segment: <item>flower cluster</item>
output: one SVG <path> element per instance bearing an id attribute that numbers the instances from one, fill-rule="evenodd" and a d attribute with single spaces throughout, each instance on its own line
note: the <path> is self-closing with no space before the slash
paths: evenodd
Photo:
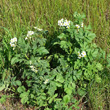
<path id="1" fill-rule="evenodd" d="M 67 28 L 71 27 L 70 26 L 70 20 L 69 22 L 66 18 L 64 21 L 63 17 L 61 20 L 58 20 L 58 24 L 60 27 L 63 26 Z"/>
<path id="2" fill-rule="evenodd" d="M 14 50 L 16 46 L 17 38 L 15 37 L 11 39 L 10 42 L 10 46 L 13 47 L 13 51 Z"/>
<path id="3" fill-rule="evenodd" d="M 30 66 L 31 70 L 36 73 L 39 71 L 33 66 Z"/>
<path id="4" fill-rule="evenodd" d="M 44 30 L 37 27 L 35 27 L 33 28 L 39 30 L 37 31 L 41 31 Z"/>
<path id="5" fill-rule="evenodd" d="M 75 25 L 78 30 L 79 28 L 84 26 L 84 23 L 82 21 L 81 26 L 77 24 Z"/>
<path id="6" fill-rule="evenodd" d="M 45 84 L 47 84 L 49 80 L 50 79 L 46 79 L 44 83 Z"/>
<path id="7" fill-rule="evenodd" d="M 84 27 L 84 23 L 82 21 L 81 26 L 82 27 Z"/>
<path id="8" fill-rule="evenodd" d="M 81 59 L 82 57 L 86 57 L 86 52 L 84 51 L 82 51 L 81 55 L 79 51 L 78 54 L 78 58 Z"/>
<path id="9" fill-rule="evenodd" d="M 81 16 L 80 13 L 74 13 L 74 17 L 77 18 L 79 16 Z"/>
<path id="10" fill-rule="evenodd" d="M 25 39 L 26 41 L 29 37 L 31 40 L 31 35 L 35 34 L 34 33 L 34 31 L 28 31 L 27 36 Z"/>
<path id="11" fill-rule="evenodd" d="M 78 30 L 80 27 L 80 25 L 76 25 L 78 24 L 75 25 Z"/>

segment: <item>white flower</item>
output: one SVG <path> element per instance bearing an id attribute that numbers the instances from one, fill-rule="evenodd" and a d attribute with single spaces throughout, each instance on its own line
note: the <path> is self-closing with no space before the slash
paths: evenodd
<path id="1" fill-rule="evenodd" d="M 82 54 L 78 55 L 78 57 L 80 60 L 82 56 L 80 55 Z"/>
<path id="2" fill-rule="evenodd" d="M 15 48 L 12 49 L 15 50 Z"/>
<path id="3" fill-rule="evenodd" d="M 69 24 L 66 22 L 65 21 L 63 25 L 66 26 Z"/>
<path id="4" fill-rule="evenodd" d="M 61 20 L 58 20 L 58 24 L 61 28 L 61 26 L 65 26 L 67 28 L 71 27 L 70 26 L 70 20 L 69 22 L 66 18 L 64 21 L 63 17 Z"/>
<path id="5" fill-rule="evenodd" d="M 36 73 L 39 71 L 36 69 L 33 71 Z"/>
<path id="6" fill-rule="evenodd" d="M 58 20 L 58 24 L 59 26 L 63 26 L 63 18 L 60 20 Z"/>
<path id="7" fill-rule="evenodd" d="M 28 31 L 27 36 L 28 37 L 34 34 L 34 31 Z"/>
<path id="8" fill-rule="evenodd" d="M 37 27 L 33 27 L 39 31 L 41 31 L 44 30 Z"/>
<path id="9" fill-rule="evenodd" d="M 80 27 L 79 25 L 75 25 L 78 30 Z"/>
<path id="10" fill-rule="evenodd" d="M 32 63 L 32 61 L 30 61 L 30 66 Z"/>
<path id="11" fill-rule="evenodd" d="M 29 38 L 27 37 L 24 39 L 27 40 Z"/>
<path id="12" fill-rule="evenodd" d="M 35 68 L 30 69 L 34 72 L 35 72 Z"/>
<path id="13" fill-rule="evenodd" d="M 80 55 L 80 52 L 78 50 L 78 55 Z"/>
<path id="14" fill-rule="evenodd" d="M 82 56 L 81 55 L 79 51 L 78 53 L 78 57 L 80 60 Z"/>
<path id="15" fill-rule="evenodd" d="M 15 37 L 11 39 L 10 42 L 10 43 L 14 43 L 17 42 L 17 38 Z"/>
<path id="16" fill-rule="evenodd" d="M 70 26 L 66 26 L 67 29 L 71 27 Z"/>
<path id="17" fill-rule="evenodd" d="M 36 73 L 39 71 L 33 66 L 30 66 L 31 70 Z"/>
<path id="18" fill-rule="evenodd" d="M 49 80 L 50 79 L 46 79 L 44 83 L 45 84 L 47 84 Z"/>
<path id="19" fill-rule="evenodd" d="M 63 18 L 60 20 L 59 21 L 63 22 L 65 20 Z"/>
<path id="20" fill-rule="evenodd" d="M 13 47 L 13 51 L 14 50 L 16 46 L 17 38 L 15 37 L 11 39 L 10 42 L 10 46 Z"/>
<path id="21" fill-rule="evenodd" d="M 31 70 L 34 71 L 35 69 L 35 67 L 34 66 L 30 66 Z"/>
<path id="22" fill-rule="evenodd" d="M 58 20 L 58 24 L 59 26 L 63 26 L 64 21 L 63 17 L 61 20 Z"/>
<path id="23" fill-rule="evenodd" d="M 84 51 L 82 51 L 81 55 L 79 51 L 78 54 L 78 58 L 81 59 L 82 57 L 86 57 L 86 52 Z"/>
<path id="24" fill-rule="evenodd" d="M 81 27 L 85 26 L 84 25 L 83 21 L 81 24 Z"/>
<path id="25" fill-rule="evenodd" d="M 34 33 L 34 31 L 28 31 L 27 36 L 25 39 L 26 41 L 29 37 L 31 40 L 31 35 L 35 34 Z"/>
<path id="26" fill-rule="evenodd" d="M 10 46 L 14 48 L 16 47 L 16 45 L 12 43 L 10 43 Z"/>
<path id="27" fill-rule="evenodd" d="M 31 69 L 35 68 L 33 67 L 35 66 L 30 66 Z"/>
<path id="28" fill-rule="evenodd" d="M 11 38 L 10 43 L 14 43 L 14 39 L 12 39 Z"/>
<path id="29" fill-rule="evenodd" d="M 81 54 L 83 58 L 84 57 L 86 56 L 86 52 L 84 51 L 83 50 Z"/>
<path id="30" fill-rule="evenodd" d="M 13 38 L 15 43 L 16 41 L 17 43 L 17 38 L 16 37 Z"/>

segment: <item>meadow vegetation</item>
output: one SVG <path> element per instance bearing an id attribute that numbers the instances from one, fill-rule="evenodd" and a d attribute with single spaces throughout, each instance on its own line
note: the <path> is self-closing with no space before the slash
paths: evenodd
<path id="1" fill-rule="evenodd" d="M 79 13 L 85 13 L 86 15 L 85 23 L 87 24 L 91 24 L 92 27 L 94 32 L 97 36 L 97 38 L 96 42 L 101 46 L 105 48 L 106 48 L 105 44 L 106 42 L 109 43 L 109 35 L 110 35 L 109 31 L 110 27 L 109 28 L 110 20 L 109 22 L 110 16 L 110 1 L 108 0 L 100 0 L 102 1 L 96 0 L 72 0 L 74 1 L 68 0 L 54 0 L 56 1 L 50 0 L 26 0 L 23 1 L 19 0 L 0 0 L 0 26 L 2 26 L 8 29 L 10 33 L 11 33 L 13 37 L 14 35 L 19 36 L 22 34 L 26 33 L 27 31 L 28 30 L 34 26 L 39 26 L 45 30 L 45 29 L 50 31 L 49 32 L 55 31 L 57 28 L 57 21 L 62 18 L 66 18 L 70 20 L 74 19 L 73 18 L 73 14 L 76 10 Z M 4 36 L 4 30 L 1 29 L 0 34 L 1 32 L 1 39 L 3 34 Z"/>
<path id="2" fill-rule="evenodd" d="M 36 106 L 36 109 L 42 109 L 49 110 L 52 108 L 56 110 L 79 109 L 83 108 L 83 106 L 79 107 L 80 103 L 85 106 L 84 109 L 93 110 L 110 110 L 110 54 L 110 37 L 110 0 L 0 0 L 0 64 L 0 90 L 5 94 L 7 90 L 10 96 L 3 95 L 0 100 L 3 103 L 7 97 L 14 97 L 20 99 L 21 103 L 29 105 Z M 63 18 L 71 21 L 70 28 L 58 26 L 58 20 L 61 20 Z M 82 21 L 84 23 L 84 27 L 78 28 L 74 26 L 81 25 Z M 44 29 L 39 31 L 38 28 Z M 28 37 L 32 36 L 32 38 Z M 17 95 L 20 97 L 16 97 Z M 37 29 L 33 28 L 36 27 Z M 41 85 L 41 87 L 38 86 Z"/>

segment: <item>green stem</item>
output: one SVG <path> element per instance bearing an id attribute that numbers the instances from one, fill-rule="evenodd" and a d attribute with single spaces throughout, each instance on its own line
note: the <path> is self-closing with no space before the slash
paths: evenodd
<path id="1" fill-rule="evenodd" d="M 27 58 L 28 61 L 29 59 L 25 53 L 25 57 Z"/>

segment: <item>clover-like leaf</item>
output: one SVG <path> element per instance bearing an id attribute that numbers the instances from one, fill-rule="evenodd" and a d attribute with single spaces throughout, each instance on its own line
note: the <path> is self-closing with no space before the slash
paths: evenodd
<path id="1" fill-rule="evenodd" d="M 64 79 L 62 75 L 60 74 L 58 74 L 56 78 L 56 81 L 63 83 L 64 81 Z"/>

